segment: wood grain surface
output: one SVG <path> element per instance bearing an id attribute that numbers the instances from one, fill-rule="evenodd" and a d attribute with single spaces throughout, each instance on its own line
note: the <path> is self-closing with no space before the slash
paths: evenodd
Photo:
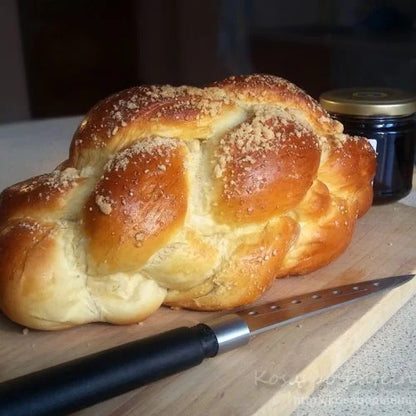
<path id="1" fill-rule="evenodd" d="M 244 347 L 206 361 L 193 369 L 99 404 L 77 413 L 81 415 L 203 415 L 288 415 L 344 362 L 416 292 L 416 279 L 398 289 L 258 336 Z M 416 209 L 396 203 L 372 208 L 368 214 L 359 221 L 351 245 L 341 257 L 323 269 L 308 275 L 277 280 L 272 288 L 258 303 L 263 303 L 328 287 L 393 275 L 416 272 Z M 0 381 L 21 375 L 123 343 L 182 325 L 191 325 L 219 314 L 162 308 L 142 324 L 120 327 L 103 324 L 91 324 L 59 332 L 45 332 L 23 329 L 0 314 Z"/>

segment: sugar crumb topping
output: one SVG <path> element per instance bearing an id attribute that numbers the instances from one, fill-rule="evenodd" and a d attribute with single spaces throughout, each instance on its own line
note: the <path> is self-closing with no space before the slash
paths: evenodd
<path id="1" fill-rule="evenodd" d="M 217 163 L 214 167 L 214 174 L 216 178 L 223 177 L 227 164 L 235 160 L 234 149 L 237 149 L 241 156 L 237 162 L 246 170 L 247 166 L 255 164 L 257 158 L 253 157 L 255 153 L 263 154 L 265 158 L 268 151 L 275 151 L 282 146 L 287 145 L 288 140 L 294 136 L 297 138 L 297 146 L 310 147 L 318 148 L 318 143 L 311 131 L 302 124 L 293 119 L 293 115 L 287 113 L 283 110 L 271 107 L 257 106 L 253 117 L 247 121 L 244 122 L 224 136 L 220 141 L 216 159 Z"/>
<path id="2" fill-rule="evenodd" d="M 167 162 L 169 162 L 169 158 L 173 151 L 177 148 L 179 144 L 178 140 L 161 137 L 152 137 L 137 141 L 137 142 L 131 146 L 115 154 L 107 163 L 105 167 L 105 171 L 126 171 L 132 157 L 141 153 L 151 155 L 156 155 L 167 158 Z M 166 170 L 166 164 L 161 164 L 159 168 L 161 170 Z M 148 169 L 144 169 L 148 171 Z"/>
<path id="3" fill-rule="evenodd" d="M 102 195 L 96 195 L 95 199 L 95 203 L 96 203 L 100 210 L 103 214 L 107 215 L 111 214 L 112 210 L 112 205 L 113 201 L 108 197 L 106 197 Z"/>
<path id="4" fill-rule="evenodd" d="M 361 141 L 363 139 L 358 136 L 352 136 L 345 134 L 339 133 L 326 136 L 320 136 L 319 139 L 321 145 L 323 149 L 332 149 L 339 150 L 343 149 L 345 145 L 348 141 L 357 142 Z"/>
<path id="5" fill-rule="evenodd" d="M 154 85 L 136 87 L 113 95 L 97 104 L 90 112 L 80 125 L 79 136 L 75 140 L 75 146 L 82 146 L 86 138 L 95 148 L 105 147 L 105 142 L 121 132 L 140 116 L 145 119 L 156 120 L 163 118 L 182 120 L 196 120 L 206 117 L 216 117 L 222 110 L 224 105 L 229 105 L 231 100 L 225 91 L 216 87 L 197 88 L 189 86 Z M 99 114 L 104 112 L 104 116 L 94 117 Z"/>
<path id="6" fill-rule="evenodd" d="M 141 232 L 139 232 L 135 234 L 135 237 L 136 241 L 141 242 L 145 239 L 146 236 L 145 233 Z"/>
<path id="7" fill-rule="evenodd" d="M 294 84 L 283 78 L 277 76 L 264 74 L 252 74 L 252 75 L 236 77 L 234 76 L 230 77 L 225 80 L 225 86 L 231 86 L 234 93 L 239 100 L 243 101 L 248 98 L 250 101 L 259 102 L 266 100 L 272 102 L 276 100 L 283 102 L 292 102 L 297 107 L 301 108 L 305 111 L 314 113 L 314 117 L 317 122 L 322 125 L 330 125 L 330 128 L 334 128 L 338 131 L 342 132 L 342 124 L 331 118 L 325 109 L 314 99 L 303 90 Z"/>
<path id="8" fill-rule="evenodd" d="M 32 234 L 36 231 L 40 229 L 40 224 L 36 222 L 29 222 L 23 221 L 19 223 L 19 227 L 26 229 L 30 231 L 30 234 Z"/>
<path id="9" fill-rule="evenodd" d="M 75 141 L 76 146 L 84 147 L 105 148 L 109 139 L 120 134 L 126 134 L 125 130 L 137 119 L 141 118 L 148 121 L 156 121 L 172 120 L 197 122 L 201 119 L 215 118 L 224 111 L 224 106 L 237 105 L 245 108 L 257 103 L 268 103 L 274 105 L 287 105 L 301 111 L 313 124 L 323 126 L 324 130 L 329 132 L 333 129 L 338 132 L 342 132 L 342 124 L 330 118 L 328 114 L 315 100 L 294 84 L 278 76 L 253 74 L 248 76 L 230 77 L 222 82 L 203 88 L 188 86 L 157 85 L 135 87 L 113 95 L 96 105 L 81 125 L 80 132 Z"/>
<path id="10" fill-rule="evenodd" d="M 26 193 L 32 192 L 36 189 L 41 189 L 42 186 L 46 186 L 51 190 L 55 190 L 61 193 L 65 192 L 69 188 L 74 185 L 74 184 L 80 177 L 79 172 L 74 168 L 70 167 L 63 170 L 56 170 L 48 174 L 42 175 L 34 179 L 29 182 L 24 183 L 15 185 L 19 192 Z M 48 201 L 50 197 L 47 192 L 39 192 L 38 195 L 41 199 Z"/>
<path id="11" fill-rule="evenodd" d="M 210 87 L 202 89 L 188 86 L 173 87 L 169 85 L 152 87 L 147 93 L 151 99 L 162 101 L 168 99 L 165 104 L 158 108 L 158 111 L 153 113 L 151 120 L 157 120 L 163 117 L 172 117 L 177 120 L 181 119 L 186 120 L 198 120 L 206 116 L 213 117 L 217 116 L 221 111 L 224 105 L 230 104 L 231 100 L 223 90 L 214 87 Z"/>

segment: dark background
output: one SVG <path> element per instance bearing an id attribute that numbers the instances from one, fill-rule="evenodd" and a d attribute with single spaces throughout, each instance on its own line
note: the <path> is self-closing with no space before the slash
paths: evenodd
<path id="1" fill-rule="evenodd" d="M 354 86 L 385 86 L 401 88 L 416 92 L 416 0 L 381 1 L 337 0 L 280 1 L 266 0 L 2 0 L 0 7 L 0 54 L 3 58 L 0 86 L 4 91 L 0 94 L 0 123 L 27 118 L 42 118 L 85 113 L 96 101 L 112 93 L 130 86 L 146 83 L 161 83 L 203 85 L 232 74 L 256 72 L 271 73 L 290 79 L 316 98 L 324 91 L 332 88 Z"/>

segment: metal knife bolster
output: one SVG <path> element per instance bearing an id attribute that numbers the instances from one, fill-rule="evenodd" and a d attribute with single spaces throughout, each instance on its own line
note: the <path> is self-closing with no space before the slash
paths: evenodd
<path id="1" fill-rule="evenodd" d="M 217 339 L 218 345 L 218 350 L 217 355 L 237 348 L 248 343 L 250 339 L 251 333 L 246 321 L 237 314 L 228 314 L 204 323 L 206 325 L 213 331 Z"/>
<path id="2" fill-rule="evenodd" d="M 401 285 L 412 279 L 414 275 L 403 275 L 367 281 L 325 289 L 271 303 L 255 306 L 251 308 L 235 312 L 204 323 L 211 329 L 217 338 L 218 346 L 218 354 L 226 352 L 248 343 L 251 337 L 265 331 L 285 325 L 336 308 L 352 303 L 356 301 Z"/>

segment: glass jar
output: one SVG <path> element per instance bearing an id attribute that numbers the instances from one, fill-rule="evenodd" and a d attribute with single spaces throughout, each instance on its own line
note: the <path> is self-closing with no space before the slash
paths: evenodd
<path id="1" fill-rule="evenodd" d="M 387 88 L 349 88 L 329 91 L 321 95 L 320 100 L 321 105 L 336 119 L 344 125 L 344 132 L 351 135 L 365 136 L 370 142 L 377 153 L 377 169 L 373 184 L 374 195 L 373 204 L 380 204 L 392 202 L 404 197 L 411 191 L 414 162 L 416 131 L 415 115 L 416 111 L 416 96 L 404 91 Z"/>

